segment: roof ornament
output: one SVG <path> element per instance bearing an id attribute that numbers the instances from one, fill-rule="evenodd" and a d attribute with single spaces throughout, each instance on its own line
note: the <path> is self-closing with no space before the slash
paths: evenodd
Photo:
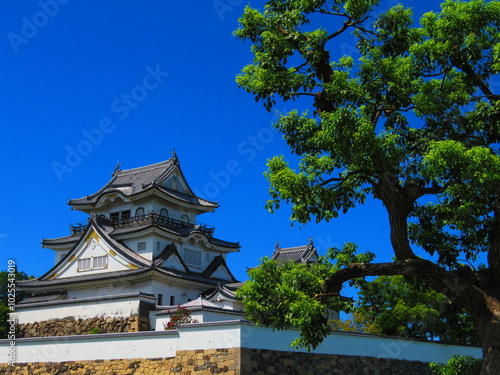
<path id="1" fill-rule="evenodd" d="M 172 158 L 176 163 L 178 160 L 177 155 L 174 147 L 171 152 L 172 156 Z"/>
<path id="2" fill-rule="evenodd" d="M 313 245 L 313 240 L 310 236 L 308 239 L 309 241 L 309 245 Z"/>
<path id="3" fill-rule="evenodd" d="M 114 176 L 120 171 L 121 171 L 120 169 L 121 165 L 119 161 L 118 161 L 116 166 L 113 172 L 112 176 Z"/>
<path id="4" fill-rule="evenodd" d="M 280 247 L 280 243 L 281 242 L 277 241 L 275 247 L 277 249 L 281 248 Z"/>

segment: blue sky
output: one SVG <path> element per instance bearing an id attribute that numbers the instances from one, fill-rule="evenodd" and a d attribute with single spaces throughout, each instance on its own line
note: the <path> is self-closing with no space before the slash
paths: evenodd
<path id="1" fill-rule="evenodd" d="M 71 209 L 65 202 L 94 192 L 107 182 L 118 161 L 123 170 L 167 160 L 175 148 L 188 181 L 193 189 L 207 199 L 218 201 L 220 205 L 216 212 L 199 216 L 199 221 L 216 226 L 215 237 L 242 243 L 241 251 L 228 257 L 229 266 L 237 278 L 244 280 L 246 267 L 255 266 L 262 256 L 271 255 L 277 240 L 284 247 L 302 245 L 312 239 L 321 254 L 329 247 L 353 240 L 361 249 L 377 252 L 379 261 L 388 261 L 391 256 L 386 213 L 378 203 L 370 202 L 329 223 L 290 226 L 290 210 L 285 206 L 273 215 L 264 209 L 269 187 L 263 176 L 266 160 L 275 155 L 289 153 L 285 143 L 271 127 L 275 117 L 235 84 L 235 75 L 252 60 L 249 46 L 231 36 L 247 1 L 231 0 L 169 2 L 160 0 L 128 1 L 27 0 L 2 2 L 0 8 L 0 78 L 2 85 L 0 112 L 3 133 L 0 142 L 2 208 L 0 212 L 0 269 L 6 269 L 8 259 L 14 259 L 21 270 L 38 277 L 54 264 L 52 251 L 41 247 L 41 239 L 69 235 L 69 224 L 86 221 L 86 215 Z M 406 0 L 404 5 L 419 7 L 415 13 L 438 7 L 438 1 Z M 353 38 L 349 37 L 342 41 L 339 51 L 346 54 L 353 50 Z M 279 104 L 274 108 L 282 112 L 293 109 L 293 103 Z M 256 7 L 261 7 L 264 1 L 250 1 Z"/>

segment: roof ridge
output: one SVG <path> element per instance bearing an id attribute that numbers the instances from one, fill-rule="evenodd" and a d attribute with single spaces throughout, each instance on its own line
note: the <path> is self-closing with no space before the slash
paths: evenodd
<path id="1" fill-rule="evenodd" d="M 167 166 L 173 165 L 172 160 L 172 158 L 167 159 L 167 160 L 149 165 L 140 167 L 133 168 L 125 170 L 121 170 L 116 173 L 116 176 L 124 176 L 126 175 L 144 171 L 148 170 L 157 169 Z"/>

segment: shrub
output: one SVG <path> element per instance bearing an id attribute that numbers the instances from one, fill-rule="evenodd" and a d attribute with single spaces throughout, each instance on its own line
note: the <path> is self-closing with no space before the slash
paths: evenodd
<path id="1" fill-rule="evenodd" d="M 165 330 L 172 330 L 177 328 L 181 324 L 198 323 L 197 320 L 191 318 L 191 312 L 186 308 L 178 305 L 176 310 L 171 313 L 169 322 L 163 325 Z"/>
<path id="2" fill-rule="evenodd" d="M 460 355 L 455 355 L 450 358 L 446 364 L 432 363 L 429 364 L 431 370 L 433 374 L 440 375 L 479 375 L 481 368 L 481 363 L 482 361 L 471 356 Z"/>

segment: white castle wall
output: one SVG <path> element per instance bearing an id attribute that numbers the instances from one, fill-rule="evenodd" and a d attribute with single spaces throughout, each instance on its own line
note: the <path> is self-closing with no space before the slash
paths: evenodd
<path id="1" fill-rule="evenodd" d="M 125 333 L 72 336 L 48 338 L 35 338 L 19 339 L 12 342 L 8 340 L 0 340 L 0 363 L 9 363 L 8 351 L 16 351 L 16 362 L 52 362 L 109 359 L 162 358 L 175 356 L 176 350 L 188 350 L 230 348 L 264 349 L 286 351 L 296 351 L 288 344 L 299 335 L 297 331 L 274 331 L 270 328 L 260 327 L 240 321 L 195 324 L 182 326 L 176 331 L 168 331 Z M 407 340 L 385 337 L 346 333 L 332 333 L 313 353 L 361 356 L 430 362 L 445 362 L 454 354 L 470 355 L 477 358 L 481 358 L 481 349 L 477 348 Z M 306 352 L 303 348 L 299 352 Z"/>
<path id="2" fill-rule="evenodd" d="M 44 304 L 44 309 L 40 308 L 39 304 L 34 304 L 29 307 L 22 307 L 22 305 L 18 305 L 15 313 L 10 315 L 17 318 L 17 323 L 22 324 L 57 319 L 63 319 L 71 316 L 77 319 L 88 319 L 98 317 L 106 317 L 123 318 L 138 315 L 141 298 L 136 296 L 134 297 L 117 299 L 116 301 L 107 299 L 97 300 L 94 298 L 84 299 L 77 302 L 70 300 L 63 304 L 59 300 L 51 306 L 50 302 Z M 154 303 L 153 300 L 147 299 L 148 302 Z"/>

